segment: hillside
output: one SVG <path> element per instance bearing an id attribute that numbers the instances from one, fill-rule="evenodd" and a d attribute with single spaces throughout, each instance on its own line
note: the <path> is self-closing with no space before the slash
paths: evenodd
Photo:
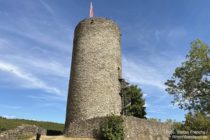
<path id="1" fill-rule="evenodd" d="M 20 125 L 25 124 L 35 125 L 46 129 L 49 130 L 63 131 L 64 125 L 65 124 L 56 123 L 52 122 L 36 121 L 32 120 L 18 119 L 9 119 L 2 117 L 0 117 L 0 134 L 3 131 L 13 129 Z"/>

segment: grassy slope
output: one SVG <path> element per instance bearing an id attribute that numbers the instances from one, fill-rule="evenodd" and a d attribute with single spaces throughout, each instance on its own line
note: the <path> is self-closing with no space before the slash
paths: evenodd
<path id="1" fill-rule="evenodd" d="M 62 124 L 49 122 L 35 121 L 31 120 L 17 119 L 8 119 L 1 117 L 0 118 L 0 134 L 3 131 L 13 129 L 23 124 L 27 124 L 34 125 L 45 128 L 45 129 L 52 130 L 63 131 L 64 125 Z"/>

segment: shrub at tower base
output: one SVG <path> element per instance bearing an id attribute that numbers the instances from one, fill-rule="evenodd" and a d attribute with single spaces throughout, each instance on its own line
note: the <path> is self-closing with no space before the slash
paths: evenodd
<path id="1" fill-rule="evenodd" d="M 100 131 L 101 129 L 102 140 L 124 140 L 124 135 L 123 122 L 123 118 L 121 116 L 117 116 L 111 115 L 113 116 L 106 117 L 104 122 L 101 126 Z"/>

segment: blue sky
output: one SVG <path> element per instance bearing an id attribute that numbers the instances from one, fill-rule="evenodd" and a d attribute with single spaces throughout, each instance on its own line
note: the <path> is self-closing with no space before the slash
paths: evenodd
<path id="1" fill-rule="evenodd" d="M 80 20 L 88 17 L 90 0 L 0 0 L 0 116 L 4 116 L 12 118 L 20 118 L 60 122 L 64 122 L 65 116 L 68 83 L 70 70 L 72 47 L 72 42 L 74 29 Z M 164 120 L 168 118 L 180 121 L 184 119 L 185 112 L 177 107 L 171 104 L 172 98 L 163 90 L 165 89 L 164 82 L 170 78 L 175 68 L 181 64 L 190 48 L 190 42 L 198 38 L 204 41 L 205 43 L 210 44 L 210 1 L 206 0 L 136 0 L 130 1 L 126 0 L 93 0 L 94 12 L 95 16 L 106 17 L 110 18 L 117 22 L 121 29 L 122 35 L 122 51 L 123 73 L 124 78 L 131 83 L 139 85 L 142 89 L 146 98 L 147 116 Z"/>

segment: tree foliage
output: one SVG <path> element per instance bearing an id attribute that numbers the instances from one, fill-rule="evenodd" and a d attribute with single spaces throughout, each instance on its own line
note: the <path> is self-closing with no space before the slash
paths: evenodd
<path id="1" fill-rule="evenodd" d="M 200 40 L 197 40 L 191 43 L 191 49 L 186 57 L 186 61 L 182 63 L 181 67 L 177 67 L 171 79 L 166 82 L 167 87 L 166 91 L 170 94 L 174 96 L 174 100 L 173 103 L 178 105 L 181 109 L 185 109 L 191 111 L 191 112 L 198 111 L 203 113 L 207 115 L 210 115 L 210 51 L 209 47 Z"/>
<path id="2" fill-rule="evenodd" d="M 172 126 L 173 130 L 177 130 L 184 131 L 185 129 L 184 124 L 182 122 L 178 122 L 174 121 L 172 124 Z"/>
<path id="3" fill-rule="evenodd" d="M 125 109 L 126 115 L 133 116 L 140 118 L 146 118 L 146 114 L 145 101 L 143 98 L 143 94 L 141 89 L 136 85 L 132 85 L 128 86 L 126 90 L 126 94 L 125 105 L 126 105 L 124 109 Z"/>
<path id="4" fill-rule="evenodd" d="M 124 140 L 124 133 L 123 122 L 123 118 L 120 116 L 116 116 L 112 115 L 112 116 L 107 117 L 101 127 L 102 140 Z"/>
<path id="5" fill-rule="evenodd" d="M 199 112 L 192 112 L 194 113 L 189 113 L 185 115 L 185 121 L 181 122 L 171 121 L 166 121 L 166 123 L 172 124 L 172 128 L 175 130 L 186 131 L 209 131 L 210 133 L 209 129 L 210 131 L 210 118 L 204 114 Z"/>
<path id="6" fill-rule="evenodd" d="M 165 123 L 170 125 L 172 128 L 172 129 L 176 131 L 177 130 L 181 131 L 185 131 L 184 124 L 183 122 L 179 122 L 175 120 L 170 119 L 166 119 L 165 122 Z"/>
<path id="7" fill-rule="evenodd" d="M 184 126 L 185 130 L 203 131 L 208 131 L 206 130 L 210 129 L 210 118 L 208 118 L 205 114 L 198 112 L 194 112 L 196 113 L 188 113 L 185 117 L 186 120 L 185 121 Z"/>

